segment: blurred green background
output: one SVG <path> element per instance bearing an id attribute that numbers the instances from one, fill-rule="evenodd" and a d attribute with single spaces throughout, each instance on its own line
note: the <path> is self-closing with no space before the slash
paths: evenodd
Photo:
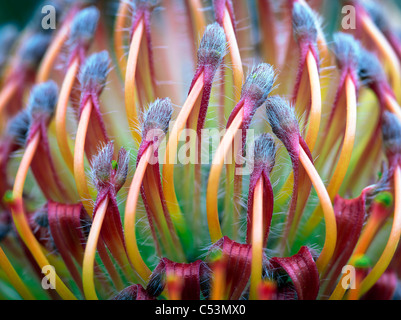
<path id="1" fill-rule="evenodd" d="M 9 22 L 13 22 L 17 24 L 21 27 L 24 26 L 29 19 L 33 14 L 35 10 L 43 1 L 33 0 L 0 0 L 0 25 Z"/>

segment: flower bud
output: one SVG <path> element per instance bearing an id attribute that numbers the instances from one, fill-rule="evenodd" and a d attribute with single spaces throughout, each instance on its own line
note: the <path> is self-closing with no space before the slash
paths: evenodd
<path id="1" fill-rule="evenodd" d="M 259 166 L 265 168 L 269 172 L 271 171 L 275 164 L 276 148 L 274 140 L 272 136 L 268 133 L 264 133 L 259 136 L 255 141 L 254 148 L 254 162 L 255 166 Z"/>
<path id="2" fill-rule="evenodd" d="M 51 40 L 50 35 L 45 34 L 41 33 L 37 33 L 30 37 L 23 46 L 20 52 L 20 58 L 21 62 L 26 68 L 34 70 L 37 68 L 44 55 Z"/>
<path id="3" fill-rule="evenodd" d="M 295 38 L 297 42 L 307 41 L 312 43 L 316 43 L 317 39 L 318 31 L 317 29 L 318 25 L 318 21 L 316 13 L 307 5 L 299 2 L 295 2 L 293 6 L 292 17 L 293 33 Z"/>
<path id="4" fill-rule="evenodd" d="M 31 92 L 27 108 L 30 114 L 32 119 L 33 119 L 41 115 L 45 115 L 49 118 L 53 115 L 55 107 L 57 103 L 58 97 L 58 85 L 53 81 L 51 80 L 44 83 L 39 84 L 34 86 Z"/>
<path id="5" fill-rule="evenodd" d="M 72 22 L 69 41 L 72 45 L 80 46 L 78 45 L 88 46 L 93 39 L 97 27 L 100 14 L 99 10 L 96 7 L 92 6 L 82 10 L 77 14 Z"/>
<path id="6" fill-rule="evenodd" d="M 386 14 L 382 8 L 379 4 L 374 2 L 375 1 L 363 1 L 362 4 L 365 10 L 378 28 L 383 32 L 384 32 L 390 29 L 390 26 Z"/>
<path id="7" fill-rule="evenodd" d="M 159 131 L 158 135 L 162 132 L 167 133 L 173 110 L 170 98 L 166 98 L 162 99 L 158 99 L 150 104 L 149 108 L 145 115 L 142 130 L 142 135 L 145 141 L 152 141 L 153 139 L 151 136 L 152 132 Z"/>
<path id="8" fill-rule="evenodd" d="M 247 99 L 251 100 L 255 102 L 255 109 L 261 106 L 266 100 L 272 89 L 274 84 L 275 78 L 274 70 L 272 66 L 266 63 L 261 63 L 252 69 L 248 75 L 242 88 L 241 99 Z"/>
<path id="9" fill-rule="evenodd" d="M 8 135 L 14 140 L 14 142 L 21 146 L 24 146 L 26 142 L 31 121 L 30 115 L 28 111 L 24 110 L 23 110 L 14 117 L 10 122 L 8 126 L 7 131 Z"/>
<path id="10" fill-rule="evenodd" d="M 266 107 L 267 114 L 269 123 L 271 127 L 273 132 L 283 143 L 289 152 L 293 152 L 299 143 L 299 126 L 293 109 L 283 98 L 276 96 L 268 99 Z"/>
<path id="11" fill-rule="evenodd" d="M 138 284 L 134 284 L 124 289 L 111 299 L 114 300 L 153 300 L 154 298 L 150 296 L 142 286 Z"/>
<path id="12" fill-rule="evenodd" d="M 110 185 L 114 186 L 116 192 L 118 192 L 124 184 L 126 180 L 128 174 L 128 170 L 130 154 L 122 147 L 119 152 L 117 161 L 113 161 L 114 147 L 113 142 L 109 142 L 94 156 L 91 165 L 92 168 L 91 173 L 93 183 L 98 190 Z"/>
<path id="13" fill-rule="evenodd" d="M 99 150 L 98 154 L 93 157 L 91 165 L 92 169 L 92 177 L 93 183 L 98 190 L 106 185 L 110 181 L 112 166 L 112 161 L 114 150 L 114 146 L 112 142 L 108 142 L 103 148 Z"/>
<path id="14" fill-rule="evenodd" d="M 124 184 L 126 180 L 128 174 L 130 155 L 129 151 L 128 153 L 124 148 L 121 148 L 118 155 L 118 159 L 116 162 L 116 167 L 113 167 L 114 173 L 114 179 L 113 177 L 114 184 L 117 190 L 119 190 Z"/>
<path id="15" fill-rule="evenodd" d="M 339 32 L 333 36 L 333 40 L 334 44 L 333 47 L 333 51 L 336 57 L 337 64 L 340 69 L 351 68 L 354 70 L 358 70 L 360 55 L 361 47 L 359 41 L 355 39 L 352 35 Z"/>
<path id="16" fill-rule="evenodd" d="M 8 58 L 9 59 L 8 55 L 10 54 L 11 50 L 17 39 L 18 35 L 18 31 L 17 27 L 12 24 L 7 24 L 0 29 L 0 71 L 4 67 L 7 62 Z"/>
<path id="17" fill-rule="evenodd" d="M 214 23 L 207 26 L 202 38 L 198 51 L 198 66 L 211 67 L 216 70 L 220 65 L 223 59 L 226 54 L 226 37 L 223 29 L 218 23 Z"/>
<path id="18" fill-rule="evenodd" d="M 101 52 L 92 54 L 85 62 L 85 63 L 81 69 L 79 79 L 82 88 L 82 92 L 94 92 L 98 94 L 104 89 L 111 62 L 107 51 L 103 51 Z"/>
<path id="19" fill-rule="evenodd" d="M 377 57 L 372 53 L 363 48 L 360 50 L 358 75 L 360 79 L 365 85 L 378 84 L 386 83 L 387 82 L 385 73 Z"/>

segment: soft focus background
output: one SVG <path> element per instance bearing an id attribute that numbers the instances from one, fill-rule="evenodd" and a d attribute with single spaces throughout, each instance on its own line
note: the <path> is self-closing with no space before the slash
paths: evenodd
<path id="1" fill-rule="evenodd" d="M 36 0 L 0 0 L 0 25 L 6 23 L 12 22 L 17 24 L 21 28 L 26 24 L 35 12 L 40 13 L 40 6 L 43 6 L 48 1 Z M 338 6 L 351 1 L 341 0 L 322 0 L 325 4 L 325 11 L 327 15 L 331 15 L 335 12 L 341 12 Z M 93 0 L 93 2 L 106 2 L 109 9 L 110 7 L 110 15 L 117 8 L 119 0 Z M 391 3 L 392 5 L 396 5 L 401 8 L 401 0 L 374 0 L 385 5 Z M 202 0 L 204 6 L 206 7 L 210 5 L 210 0 Z M 326 31 L 330 31 L 331 27 L 334 27 L 334 24 L 332 26 L 324 25 Z M 276 2 L 278 3 L 288 1 L 286 0 L 271 0 L 273 3 Z M 160 0 L 161 2 L 166 1 L 191 1 L 189 0 Z M 249 3 L 253 3 L 257 0 L 234 0 L 237 1 L 248 1 Z M 65 0 L 69 2 L 74 0 Z M 328 21 L 328 19 L 324 19 L 324 21 Z M 333 19 L 330 21 L 334 22 Z"/>
<path id="2" fill-rule="evenodd" d="M 41 4 L 41 1 L 35 0 L 25 0 L 21 1 L 9 0 L 0 0 L 0 25 L 8 22 L 12 22 L 17 24 L 22 27 L 30 17 L 32 13 L 39 4 Z"/>

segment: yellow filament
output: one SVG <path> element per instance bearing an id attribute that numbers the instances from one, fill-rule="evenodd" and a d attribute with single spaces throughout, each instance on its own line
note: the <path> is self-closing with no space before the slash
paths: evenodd
<path id="1" fill-rule="evenodd" d="M 114 48 L 115 50 L 117 63 L 122 74 L 125 75 L 127 63 L 125 56 L 124 47 L 124 33 L 125 23 L 129 10 L 130 6 L 128 1 L 124 0 L 120 0 L 120 3 L 117 15 L 116 17 L 114 37 Z"/>
<path id="2" fill-rule="evenodd" d="M 263 181 L 261 177 L 257 183 L 255 187 L 254 195 L 253 200 L 253 208 L 252 239 L 252 253 L 250 294 L 250 299 L 255 301 L 258 297 L 258 288 L 262 280 L 262 271 L 263 249 Z"/>
<path id="3" fill-rule="evenodd" d="M 313 151 L 318 135 L 320 126 L 321 116 L 321 103 L 322 105 L 321 90 L 318 70 L 316 61 L 311 51 L 309 51 L 307 55 L 307 62 L 306 60 L 309 76 L 310 81 L 311 99 L 312 103 L 311 105 L 309 125 L 306 137 L 306 142 L 311 152 Z"/>
<path id="4" fill-rule="evenodd" d="M 152 155 L 153 148 L 148 147 L 142 156 L 136 169 L 129 191 L 126 204 L 124 224 L 126 247 L 127 245 L 127 253 L 134 268 L 143 280 L 147 280 L 152 273 L 143 260 L 138 248 L 135 230 L 136 224 L 136 210 L 138 198 L 148 163 Z"/>
<path id="5" fill-rule="evenodd" d="M 50 264 L 46 257 L 43 253 L 40 245 L 33 234 L 23 210 L 22 195 L 27 174 L 31 163 L 40 142 L 40 131 L 37 131 L 31 139 L 27 146 L 19 167 L 16 176 L 13 189 L 13 202 L 17 204 L 17 206 L 11 208 L 14 223 L 21 238 L 33 256 L 40 268 L 50 265 Z M 62 298 L 68 300 L 75 300 L 76 298 L 71 291 L 70 291 L 56 274 L 55 276 L 56 284 L 55 282 L 56 288 L 55 289 Z"/>
<path id="6" fill-rule="evenodd" d="M 367 292 L 377 281 L 380 278 L 387 268 L 391 261 L 397 248 L 400 239 L 401 233 L 401 202 L 400 204 L 401 196 L 401 169 L 398 165 L 394 173 L 394 189 L 395 194 L 394 196 L 395 202 L 393 223 L 389 238 L 385 248 L 382 254 L 377 262 L 369 274 L 365 277 L 361 283 L 360 292 L 360 296 Z"/>
<path id="7" fill-rule="evenodd" d="M 207 210 L 207 215 L 209 230 L 212 242 L 215 242 L 222 237 L 218 213 L 218 196 L 219 180 L 226 156 L 231 148 L 232 142 L 234 139 L 235 135 L 241 127 L 243 119 L 243 108 L 241 108 L 228 129 L 216 151 L 210 171 L 207 189 L 207 196 L 206 200 Z"/>
<path id="8" fill-rule="evenodd" d="M 1 268 L 5 273 L 9 279 L 14 288 L 15 288 L 22 298 L 26 300 L 33 300 L 35 299 L 31 292 L 29 290 L 21 279 L 8 259 L 2 248 L 0 246 L 0 266 Z"/>
<path id="9" fill-rule="evenodd" d="M 59 148 L 63 158 L 69 169 L 72 174 L 74 171 L 74 158 L 70 149 L 66 127 L 66 116 L 68 104 L 70 96 L 77 74 L 78 74 L 80 62 L 78 57 L 76 57 L 71 64 L 68 69 L 60 91 L 58 103 L 56 109 L 55 120 L 56 126 L 56 136 Z"/>
<path id="10" fill-rule="evenodd" d="M 78 193 L 81 199 L 83 205 L 88 214 L 92 217 L 93 209 L 93 202 L 91 197 L 85 172 L 84 160 L 85 158 L 85 149 L 86 135 L 87 131 L 92 110 L 92 104 L 91 99 L 89 99 L 83 109 L 81 115 L 77 130 L 74 153 L 74 175 L 76 183 Z"/>
<path id="11" fill-rule="evenodd" d="M 125 79 L 125 104 L 127 116 L 129 122 L 129 126 L 136 145 L 138 147 L 141 141 L 141 137 L 139 131 L 139 123 L 136 105 L 135 100 L 135 78 L 137 65 L 140 46 L 144 31 L 144 21 L 142 17 L 139 22 L 133 34 L 128 57 Z"/>
<path id="12" fill-rule="evenodd" d="M 203 89 L 204 81 L 203 71 L 196 81 L 183 106 L 181 109 L 172 129 L 167 143 L 165 157 L 165 161 L 163 167 L 163 189 L 165 193 L 166 203 L 173 222 L 175 222 L 178 228 L 183 227 L 183 219 L 175 191 L 174 182 L 174 163 L 175 163 L 178 146 L 179 138 L 194 107 L 199 96 Z"/>
<path id="13" fill-rule="evenodd" d="M 84 257 L 83 262 L 83 286 L 85 298 L 88 300 L 98 300 L 95 288 L 94 279 L 94 263 L 97 245 L 104 218 L 106 213 L 109 201 L 108 195 L 107 195 L 101 203 L 100 203 L 93 220 L 85 249 Z"/>
<path id="14" fill-rule="evenodd" d="M 225 8 L 223 19 L 223 26 L 226 36 L 229 47 L 231 60 L 233 67 L 233 72 L 235 91 L 235 100 L 237 103 L 240 99 L 243 80 L 243 70 L 241 58 L 240 53 L 231 18 L 229 12 L 227 8 Z"/>
<path id="15" fill-rule="evenodd" d="M 325 228 L 326 234 L 325 239 L 324 246 L 320 255 L 316 262 L 319 273 L 323 274 L 327 266 L 331 259 L 335 249 L 337 238 L 337 229 L 335 216 L 333 207 L 328 193 L 321 179 L 314 166 L 305 152 L 301 147 L 300 154 L 300 160 L 312 183 L 315 188 L 320 201 L 321 207 L 322 205 L 325 221 Z"/>

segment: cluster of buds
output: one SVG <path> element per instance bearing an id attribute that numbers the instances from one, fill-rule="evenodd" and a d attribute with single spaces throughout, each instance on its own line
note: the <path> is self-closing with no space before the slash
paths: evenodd
<path id="1" fill-rule="evenodd" d="M 37 13 L 21 32 L 13 24 L 0 27 L 0 270 L 0 299 L 41 299 L 188 300 L 231 300 L 400 299 L 401 281 L 401 34 L 387 17 L 401 18 L 401 12 L 391 0 L 383 7 L 366 0 L 344 1 L 353 7 L 355 29 L 335 28 L 343 13 L 333 0 L 236 1 L 228 0 L 120 0 L 114 11 L 109 1 L 45 1 L 56 9 L 56 30 L 44 30 L 39 27 L 42 17 Z M 52 284 L 53 291 L 41 286 L 44 275 Z M 210 137 L 202 133 L 212 128 L 215 135 Z M 176 158 L 193 160 L 178 164 Z M 50 265 L 52 272 L 42 275 Z M 209 140 L 218 141 L 210 148 Z M 249 165 L 251 170 L 240 170 Z"/>

